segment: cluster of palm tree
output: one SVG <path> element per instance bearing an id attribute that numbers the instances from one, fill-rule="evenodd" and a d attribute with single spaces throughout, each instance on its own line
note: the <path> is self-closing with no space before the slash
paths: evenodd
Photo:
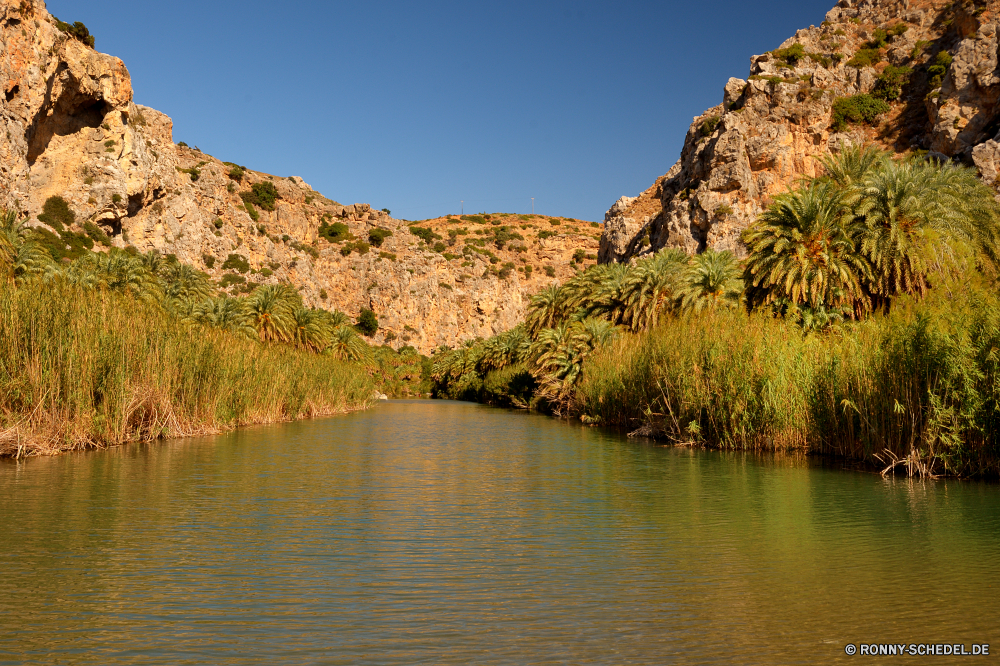
<path id="1" fill-rule="evenodd" d="M 874 309 L 888 309 L 893 298 L 903 294 L 922 296 L 932 285 L 935 274 L 948 269 L 996 271 L 1000 236 L 1000 216 L 993 192 L 981 182 L 972 169 L 914 158 L 897 161 L 875 146 L 849 148 L 822 161 L 826 175 L 778 198 L 742 236 L 750 254 L 745 263 L 749 305 L 772 304 L 779 309 L 808 310 L 807 318 L 846 311 L 857 318 Z"/>
<path id="2" fill-rule="evenodd" d="M 260 285 L 247 297 L 230 297 L 220 292 L 205 273 L 155 251 L 139 254 L 113 248 L 103 253 L 89 253 L 65 265 L 58 265 L 14 211 L 0 212 L 0 280 L 16 288 L 33 279 L 71 284 L 86 288 L 120 292 L 159 306 L 189 323 L 210 326 L 266 342 L 290 344 L 303 350 L 329 354 L 345 360 L 364 361 L 370 356 L 370 348 L 357 333 L 345 313 L 305 307 L 298 292 L 288 284 Z"/>
<path id="3" fill-rule="evenodd" d="M 445 394 L 450 386 L 467 386 L 470 377 L 481 377 L 517 365 L 534 377 L 538 386 L 536 394 L 557 410 L 566 406 L 581 375 L 586 357 L 613 339 L 621 330 L 640 331 L 654 327 L 663 316 L 682 311 L 699 311 L 720 307 L 739 307 L 742 302 L 742 270 L 733 253 L 709 250 L 692 258 L 682 251 L 669 249 L 632 264 L 597 265 L 578 274 L 562 285 L 552 285 L 532 297 L 524 324 L 487 340 L 471 341 L 458 350 L 444 350 L 435 357 L 433 379 Z"/>

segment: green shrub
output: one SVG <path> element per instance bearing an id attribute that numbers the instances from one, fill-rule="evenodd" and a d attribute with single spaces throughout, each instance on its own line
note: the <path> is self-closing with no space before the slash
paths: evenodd
<path id="1" fill-rule="evenodd" d="M 839 98 L 833 103 L 831 129 L 838 132 L 846 129 L 849 123 L 865 123 L 874 125 L 879 117 L 890 110 L 889 105 L 884 101 L 867 94 L 863 94 L 845 98 Z"/>
<path id="2" fill-rule="evenodd" d="M 465 215 L 461 217 L 462 220 L 480 224 L 485 224 L 487 220 L 483 216 L 477 215 Z"/>
<path id="3" fill-rule="evenodd" d="M 183 141 L 181 141 L 177 143 L 177 146 L 180 147 L 188 148 L 190 146 Z"/>
<path id="4" fill-rule="evenodd" d="M 245 203 L 249 203 L 268 211 L 274 211 L 276 200 L 280 198 L 276 188 L 273 183 L 269 182 L 253 183 L 250 191 L 246 192 L 241 192 L 240 196 Z"/>
<path id="5" fill-rule="evenodd" d="M 433 249 L 435 252 L 442 253 L 448 248 L 444 243 L 439 241 L 434 244 Z"/>
<path id="6" fill-rule="evenodd" d="M 900 36 L 904 34 L 908 31 L 909 27 L 906 23 L 901 22 L 894 25 L 888 30 L 888 34 L 892 36 Z"/>
<path id="7" fill-rule="evenodd" d="M 555 269 L 554 267 L 550 265 L 545 265 L 544 270 L 547 276 L 551 278 L 554 278 L 556 274 Z"/>
<path id="8" fill-rule="evenodd" d="M 572 263 L 577 264 L 582 263 L 586 258 L 586 251 L 582 249 L 576 249 L 572 257 Z"/>
<path id="9" fill-rule="evenodd" d="M 374 312 L 368 308 L 363 308 L 360 313 L 356 325 L 357 330 L 364 335 L 369 337 L 375 334 L 379 327 L 378 319 Z"/>
<path id="10" fill-rule="evenodd" d="M 818 64 L 825 68 L 829 68 L 831 62 L 831 58 L 821 54 L 815 53 L 807 53 L 806 55 L 812 60 Z"/>
<path id="11" fill-rule="evenodd" d="M 263 267 L 259 272 L 260 275 L 265 278 L 271 277 L 274 274 L 272 270 L 266 267 Z"/>
<path id="12" fill-rule="evenodd" d="M 789 47 L 777 50 L 771 52 L 774 56 L 788 66 L 795 67 L 800 60 L 806 56 L 804 48 L 801 44 L 797 43 Z"/>
<path id="13" fill-rule="evenodd" d="M 918 40 L 915 44 L 910 54 L 910 59 L 912 60 L 917 58 L 921 55 L 924 50 L 930 43 L 929 41 L 925 40 Z"/>
<path id="14" fill-rule="evenodd" d="M 719 116 L 712 116 L 703 121 L 699 129 L 700 135 L 703 137 L 707 137 L 714 133 L 721 119 Z"/>
<path id="15" fill-rule="evenodd" d="M 429 228 L 414 226 L 410 226 L 409 229 L 411 233 L 419 238 L 429 245 L 436 240 L 442 240 L 441 236 L 435 233 Z"/>
<path id="16" fill-rule="evenodd" d="M 220 281 L 220 286 L 224 289 L 228 288 L 233 285 L 240 285 L 246 283 L 246 278 L 241 275 L 233 273 L 226 273 Z"/>
<path id="17" fill-rule="evenodd" d="M 222 266 L 223 270 L 235 269 L 241 273 L 247 273 L 250 269 L 248 261 L 245 257 L 239 254 L 230 253 Z"/>
<path id="18" fill-rule="evenodd" d="M 61 31 L 80 42 L 92 48 L 95 48 L 95 38 L 90 33 L 84 23 L 77 21 L 72 24 L 66 23 L 56 18 L 56 27 Z"/>
<path id="19" fill-rule="evenodd" d="M 182 168 L 178 166 L 176 168 L 178 172 L 188 174 L 192 182 L 195 182 L 199 180 L 201 173 L 198 167 L 186 168 Z"/>
<path id="20" fill-rule="evenodd" d="M 721 215 L 728 216 L 733 214 L 734 212 L 733 208 L 727 204 L 723 204 L 716 208 L 715 213 L 717 215 Z"/>
<path id="21" fill-rule="evenodd" d="M 339 243 L 350 238 L 350 228 L 344 223 L 336 222 L 330 225 L 324 221 L 320 225 L 318 230 L 319 236 L 331 243 Z"/>
<path id="22" fill-rule="evenodd" d="M 860 69 L 866 67 L 871 67 L 882 61 L 882 55 L 878 49 L 866 48 L 862 48 L 845 64 Z"/>
<path id="23" fill-rule="evenodd" d="M 391 211 L 387 208 L 384 208 L 380 210 L 388 215 L 391 215 Z"/>
<path id="24" fill-rule="evenodd" d="M 882 73 L 877 79 L 871 96 L 887 101 L 894 101 L 898 100 L 901 94 L 902 87 L 907 81 L 911 72 L 910 68 L 906 67 L 900 67 L 889 65 L 884 69 Z"/>
<path id="25" fill-rule="evenodd" d="M 258 222 L 260 217 L 258 212 L 251 203 L 245 201 L 244 207 L 250 217 L 254 222 Z"/>
<path id="26" fill-rule="evenodd" d="M 949 52 L 945 51 L 940 51 L 935 58 L 935 63 L 940 66 L 947 68 L 952 64 L 953 58 Z"/>
<path id="27" fill-rule="evenodd" d="M 397 256 L 395 253 L 385 252 L 384 251 L 379 253 L 380 258 L 388 260 L 394 262 L 397 260 Z"/>
<path id="28" fill-rule="evenodd" d="M 541 230 L 537 232 L 537 237 L 540 241 L 551 237 L 558 236 L 557 232 L 548 230 Z"/>
<path id="29" fill-rule="evenodd" d="M 871 49 L 877 49 L 884 48 L 887 44 L 888 35 L 886 31 L 881 29 L 876 29 L 873 34 L 872 40 L 866 45 Z"/>
<path id="30" fill-rule="evenodd" d="M 381 247 L 385 239 L 385 238 L 393 236 L 393 231 L 380 227 L 375 227 L 369 231 L 369 242 L 376 247 Z"/>
<path id="31" fill-rule="evenodd" d="M 37 219 L 57 231 L 62 232 L 65 227 L 72 226 L 75 222 L 75 214 L 69 207 L 68 202 L 60 196 L 52 196 L 47 199 L 43 206 L 43 213 L 37 216 Z"/>
<path id="32" fill-rule="evenodd" d="M 322 300 L 327 300 L 328 298 L 328 294 L 326 290 L 325 289 L 321 289 L 319 295 Z"/>
<path id="33" fill-rule="evenodd" d="M 84 230 L 87 236 L 88 236 L 96 242 L 108 247 L 112 246 L 111 240 L 109 236 L 93 222 L 87 221 L 84 225 Z"/>
<path id="34" fill-rule="evenodd" d="M 216 229 L 220 229 L 224 226 L 224 222 L 221 218 L 217 218 L 217 219 L 213 221 L 213 225 Z"/>
<path id="35" fill-rule="evenodd" d="M 228 173 L 228 177 L 233 180 L 237 182 L 241 182 L 245 174 L 245 169 L 241 166 L 229 163 L 225 163 L 228 165 L 232 165 Z"/>
<path id="36" fill-rule="evenodd" d="M 216 259 L 213 255 L 204 254 L 202 257 L 204 265 L 209 269 L 215 268 L 214 267 Z"/>

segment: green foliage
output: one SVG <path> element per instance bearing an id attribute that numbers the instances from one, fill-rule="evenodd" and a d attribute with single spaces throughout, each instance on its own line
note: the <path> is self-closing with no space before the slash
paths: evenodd
<path id="1" fill-rule="evenodd" d="M 43 206 L 43 213 L 37 216 L 38 220 L 44 223 L 58 232 L 62 232 L 67 227 L 72 226 L 75 222 L 75 214 L 69 207 L 68 202 L 60 196 L 52 196 L 47 199 Z"/>
<path id="2" fill-rule="evenodd" d="M 99 227 L 94 223 L 89 221 L 84 224 L 84 230 L 87 236 L 91 238 L 94 241 L 108 247 L 112 245 L 110 237 Z"/>
<path id="3" fill-rule="evenodd" d="M 204 265 L 209 269 L 211 269 L 215 266 L 216 259 L 213 255 L 204 254 L 202 257 Z"/>
<path id="4" fill-rule="evenodd" d="M 887 113 L 890 109 L 889 105 L 883 100 L 875 98 L 868 94 L 860 94 L 854 96 L 836 99 L 833 104 L 831 129 L 838 132 L 846 129 L 849 123 L 865 123 L 874 125 L 882 114 Z"/>
<path id="5" fill-rule="evenodd" d="M 221 229 L 224 225 L 224 221 L 220 218 L 218 218 L 212 222 L 213 226 L 217 229 Z"/>
<path id="6" fill-rule="evenodd" d="M 536 237 L 540 240 L 544 240 L 551 237 L 557 236 L 559 232 L 547 230 L 539 230 Z"/>
<path id="7" fill-rule="evenodd" d="M 419 238 L 429 245 L 436 240 L 442 240 L 441 236 L 435 233 L 429 228 L 417 226 L 410 226 L 409 229 L 411 233 Z M 462 219 L 467 219 L 473 216 L 466 216 Z"/>
<path id="8" fill-rule="evenodd" d="M 903 22 L 899 22 L 892 26 L 888 31 L 888 35 L 893 36 L 901 36 L 909 30 L 909 26 Z"/>
<path id="9" fill-rule="evenodd" d="M 876 48 L 863 48 L 856 52 L 855 55 L 845 64 L 860 69 L 867 67 L 872 67 L 883 59 L 880 51 Z"/>
<path id="10" fill-rule="evenodd" d="M 544 271 L 547 277 L 554 278 L 556 274 L 554 266 L 548 265 L 544 266 Z"/>
<path id="11" fill-rule="evenodd" d="M 245 168 L 235 164 L 226 162 L 226 165 L 231 167 L 227 175 L 231 179 L 237 182 L 241 182 L 246 172 Z"/>
<path id="12" fill-rule="evenodd" d="M 234 253 L 230 253 L 222 266 L 222 270 L 235 270 L 245 274 L 250 270 L 250 266 L 248 260 L 242 255 Z"/>
<path id="13" fill-rule="evenodd" d="M 320 225 L 318 230 L 319 236 L 331 243 L 339 243 L 351 238 L 349 227 L 343 223 L 337 222 L 330 224 L 324 221 Z"/>
<path id="14" fill-rule="evenodd" d="M 890 102 L 898 100 L 901 94 L 901 90 L 907 81 L 911 73 L 910 67 L 900 67 L 889 65 L 882 72 L 877 79 L 872 94 L 873 97 Z"/>
<path id="15" fill-rule="evenodd" d="M 775 57 L 786 65 L 791 67 L 795 67 L 799 61 L 803 59 L 806 55 L 804 48 L 801 44 L 796 43 L 791 46 L 783 49 L 776 50 L 771 52 Z"/>
<path id="16" fill-rule="evenodd" d="M 377 248 L 381 247 L 385 239 L 393 235 L 393 231 L 380 227 L 376 227 L 369 230 L 369 234 L 368 236 L 370 244 Z"/>
<path id="17" fill-rule="evenodd" d="M 89 47 L 95 48 L 95 38 L 90 33 L 84 23 L 78 21 L 71 24 L 56 19 L 56 26 L 59 30 Z"/>
<path id="18" fill-rule="evenodd" d="M 244 203 L 253 205 L 267 211 L 275 211 L 276 200 L 281 198 L 274 184 L 270 182 L 253 183 L 250 191 L 241 192 L 240 195 Z"/>
<path id="19" fill-rule="evenodd" d="M 260 217 L 259 213 L 250 202 L 245 202 L 244 207 L 246 211 L 252 220 L 252 221 L 257 222 L 259 221 Z"/>
<path id="20" fill-rule="evenodd" d="M 702 122 L 699 128 L 700 137 L 707 137 L 714 133 L 722 118 L 718 116 L 711 116 Z"/>
<path id="21" fill-rule="evenodd" d="M 378 318 L 372 310 L 364 307 L 360 312 L 358 319 L 355 326 L 363 335 L 370 337 L 376 333 L 379 327 Z"/>

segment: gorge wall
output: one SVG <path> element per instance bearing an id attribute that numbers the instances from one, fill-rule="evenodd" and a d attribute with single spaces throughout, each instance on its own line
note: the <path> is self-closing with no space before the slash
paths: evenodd
<path id="1" fill-rule="evenodd" d="M 745 255 L 739 235 L 766 207 L 772 198 L 802 178 L 818 175 L 819 158 L 847 144 L 875 143 L 900 154 L 919 152 L 941 160 L 954 160 L 977 168 L 984 181 L 995 186 L 1000 167 L 1000 72 L 998 68 L 998 27 L 1000 3 L 995 0 L 840 0 L 820 25 L 802 29 L 770 53 L 752 57 L 749 79 L 730 78 L 722 88 L 721 103 L 692 120 L 678 162 L 637 197 L 621 197 L 607 213 L 599 254 L 600 262 L 622 262 L 669 246 L 695 253 L 709 247 Z M 872 124 L 861 123 L 838 128 L 832 119 L 836 100 L 874 91 L 885 84 L 886 68 L 909 68 L 897 100 L 890 100 L 890 110 Z"/>
<path id="2" fill-rule="evenodd" d="M 505 331 L 522 320 L 529 296 L 553 280 L 564 279 L 596 257 L 599 231 L 586 222 L 538 216 L 471 216 L 423 221 L 415 236 L 410 225 L 368 204 L 342 205 L 318 193 L 299 177 L 281 177 L 246 169 L 173 141 L 171 118 L 134 102 L 129 71 L 119 58 L 99 53 L 47 12 L 43 0 L 0 0 L 0 131 L 6 137 L 0 148 L 0 208 L 17 210 L 33 226 L 44 226 L 38 219 L 49 197 L 62 197 L 75 215 L 75 232 L 95 224 L 110 237 L 110 246 L 148 251 L 153 248 L 205 271 L 233 294 L 246 293 L 258 284 L 286 281 L 299 288 L 306 305 L 341 310 L 354 317 L 365 307 L 379 315 L 381 327 L 372 342 L 414 346 L 424 354 L 435 348 Z M 262 183 L 271 183 L 278 198 L 268 206 L 247 207 L 244 197 Z M 330 242 L 320 234 L 321 225 L 344 224 L 351 234 L 344 241 Z M 365 247 L 372 228 L 391 232 L 378 247 Z"/>

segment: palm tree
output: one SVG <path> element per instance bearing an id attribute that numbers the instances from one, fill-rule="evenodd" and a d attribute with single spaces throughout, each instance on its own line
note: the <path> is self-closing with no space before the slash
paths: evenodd
<path id="1" fill-rule="evenodd" d="M 681 306 L 686 310 L 699 312 L 706 308 L 713 309 L 720 306 L 737 306 L 742 299 L 743 289 L 742 272 L 736 257 L 729 251 L 719 252 L 709 249 L 693 259 L 684 274 L 682 285 L 678 291 L 681 301 Z"/>
<path id="2" fill-rule="evenodd" d="M 257 331 L 253 325 L 246 300 L 241 298 L 232 298 L 225 296 L 221 296 L 207 299 L 195 307 L 192 316 L 193 320 L 201 323 L 210 325 L 233 333 L 250 337 L 257 337 Z"/>
<path id="3" fill-rule="evenodd" d="M 543 289 L 531 298 L 526 319 L 527 332 L 534 338 L 543 329 L 553 326 L 559 315 L 559 306 L 560 294 L 558 285 L 553 284 Z"/>
<path id="4" fill-rule="evenodd" d="M 522 324 L 512 329 L 487 340 L 483 345 L 483 353 L 479 363 L 479 370 L 484 373 L 493 370 L 499 370 L 519 362 L 526 353 L 529 341 Z"/>
<path id="5" fill-rule="evenodd" d="M 765 301 L 786 298 L 794 304 L 838 306 L 846 303 L 864 307 L 868 304 L 861 285 L 870 275 L 868 261 L 857 251 L 853 236 L 856 226 L 853 217 L 845 207 L 839 190 L 831 183 L 818 183 L 798 191 L 779 195 L 773 204 L 744 232 L 743 239 L 749 250 L 745 271 L 745 279 L 748 284 L 763 291 Z"/>
<path id="6" fill-rule="evenodd" d="M 262 285 L 253 292 L 248 300 L 248 305 L 251 318 L 262 341 L 277 341 L 286 342 L 292 339 L 292 330 L 293 326 L 292 313 L 298 304 L 297 293 L 285 284 L 277 285 Z"/>
<path id="7" fill-rule="evenodd" d="M 207 275 L 189 265 L 177 262 L 166 265 L 161 270 L 160 274 L 165 285 L 165 295 L 167 299 L 175 303 L 186 302 L 200 303 L 212 297 L 215 291 Z"/>
<path id="8" fill-rule="evenodd" d="M 350 325 L 342 325 L 332 331 L 327 351 L 334 357 L 342 360 L 362 362 L 368 359 L 370 355 L 370 348 Z"/>
<path id="9" fill-rule="evenodd" d="M 846 147 L 837 154 L 831 154 L 819 160 L 824 168 L 827 177 L 841 190 L 846 190 L 863 183 L 869 175 L 883 168 L 890 159 L 888 153 L 873 144 L 866 146 L 855 145 Z"/>
<path id="10" fill-rule="evenodd" d="M 15 211 L 7 210 L 0 214 L 0 274 L 16 286 L 33 276 L 45 273 L 54 269 L 54 264 L 50 256 L 41 245 L 30 236 L 30 230 L 23 225 Z"/>
<path id="11" fill-rule="evenodd" d="M 980 257 L 995 267 L 1000 238 L 1000 217 L 992 191 L 981 183 L 971 169 L 952 165 L 942 166 L 911 160 L 903 162 L 889 161 L 883 168 L 868 175 L 864 182 L 852 191 L 850 202 L 856 215 L 864 221 L 857 238 L 859 249 L 873 267 L 869 290 L 880 300 L 885 301 L 898 293 L 923 294 L 929 289 L 929 273 L 962 252 L 962 246 L 979 253 Z"/>
<path id="12" fill-rule="evenodd" d="M 163 295 L 162 283 L 147 267 L 146 263 L 140 258 L 134 257 L 126 252 L 117 248 L 112 248 L 106 253 L 90 253 L 74 261 L 65 272 L 65 276 L 68 281 L 81 286 L 130 294 L 145 301 L 160 301 Z"/>
<path id="13" fill-rule="evenodd" d="M 656 326 L 661 314 L 670 311 L 674 306 L 682 272 L 687 262 L 688 257 L 683 251 L 675 249 L 666 249 L 649 258 L 638 262 L 632 270 L 624 295 L 624 309 L 620 320 L 633 331 L 645 330 Z"/>
<path id="14" fill-rule="evenodd" d="M 312 351 L 319 351 L 325 346 L 330 336 L 331 331 L 328 327 L 326 318 L 322 316 L 321 311 L 300 307 L 293 310 L 291 314 L 292 330 L 291 338 L 296 345 L 304 349 Z"/>

